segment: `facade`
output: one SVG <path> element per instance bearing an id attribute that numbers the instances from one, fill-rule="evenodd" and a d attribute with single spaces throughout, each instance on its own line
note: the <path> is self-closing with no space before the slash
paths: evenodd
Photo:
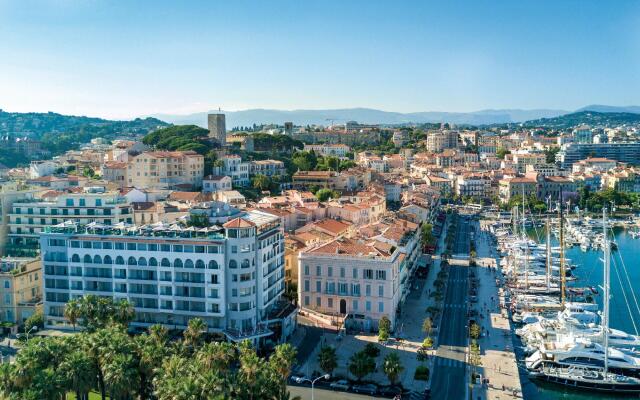
<path id="1" fill-rule="evenodd" d="M 13 323 L 21 324 L 28 318 L 36 312 L 37 308 L 41 307 L 42 303 L 42 267 L 39 259 L 23 258 L 5 258 L 0 260 L 0 320 Z"/>
<path id="2" fill-rule="evenodd" d="M 295 188 L 307 188 L 311 186 L 317 186 L 321 188 L 325 188 L 334 189 L 335 187 L 337 173 L 334 171 L 297 171 L 292 178 L 292 183 Z"/>
<path id="3" fill-rule="evenodd" d="M 241 187 L 247 186 L 251 183 L 249 177 L 250 171 L 250 164 L 247 162 L 243 162 L 240 156 L 236 155 L 227 155 L 220 158 L 222 166 L 218 168 L 218 174 L 232 177 L 232 185 Z"/>
<path id="4" fill-rule="evenodd" d="M 279 341 L 291 333 L 291 309 L 281 301 L 284 290 L 284 237 L 278 218 L 259 211 L 251 211 L 229 220 L 222 225 L 199 231 L 181 231 L 178 225 L 146 226 L 129 226 L 122 228 L 73 224 L 50 227 L 40 236 L 45 274 L 45 297 L 44 310 L 48 327 L 69 327 L 63 316 L 64 305 L 70 299 L 89 294 L 127 299 L 133 303 L 136 313 L 133 326 L 147 326 L 158 323 L 171 328 L 185 328 L 190 318 L 199 317 L 206 321 L 209 331 L 224 333 L 229 340 L 238 341 L 248 339 L 259 345 L 266 337 Z M 154 235 L 147 234 L 153 228 Z"/>
<path id="5" fill-rule="evenodd" d="M 464 173 L 466 174 L 458 175 L 455 181 L 455 189 L 456 195 L 464 197 L 471 197 L 477 199 L 481 199 L 490 197 L 492 180 L 489 176 L 479 173 Z"/>
<path id="6" fill-rule="evenodd" d="M 537 195 L 537 187 L 538 187 L 536 179 L 521 177 L 515 177 L 513 178 L 502 179 L 499 183 L 499 193 L 501 201 L 507 203 L 513 196 L 523 196 L 528 197 L 532 195 Z"/>
<path id="7" fill-rule="evenodd" d="M 200 188 L 202 184 L 202 180 L 204 173 L 204 157 L 193 151 L 155 151 L 153 152 L 146 152 L 131 158 L 128 163 L 127 176 L 128 182 L 127 186 L 148 189 L 171 189 L 185 185 L 195 188 Z"/>
<path id="8" fill-rule="evenodd" d="M 437 131 L 435 132 L 430 132 L 427 137 L 427 151 L 435 153 L 438 153 L 446 149 L 457 148 L 458 144 L 458 131 Z"/>
<path id="9" fill-rule="evenodd" d="M 213 192 L 232 190 L 232 179 L 228 176 L 213 175 L 209 175 L 203 178 L 203 186 L 202 191 L 205 193 L 215 193 Z"/>
<path id="10" fill-rule="evenodd" d="M 286 169 L 283 162 L 278 160 L 259 160 L 250 162 L 250 170 L 249 172 L 251 176 L 256 175 L 264 175 L 270 177 L 278 177 L 286 175 Z"/>
<path id="11" fill-rule="evenodd" d="M 316 154 L 324 156 L 331 156 L 341 158 L 345 158 L 347 154 L 352 150 L 348 145 L 344 144 L 304 144 L 304 151 L 314 151 Z"/>
<path id="12" fill-rule="evenodd" d="M 604 158 L 635 165 L 640 164 L 640 142 L 622 142 L 618 143 L 569 143 L 562 146 L 561 150 L 557 155 L 557 159 L 561 164 L 563 168 L 571 169 L 573 164 L 579 161 L 589 158 Z"/>
<path id="13" fill-rule="evenodd" d="M 349 314 L 362 323 L 362 328 L 366 330 L 377 329 L 378 322 L 384 316 L 390 318 L 392 330 L 395 326 L 396 311 L 401 299 L 400 270 L 404 264 L 404 254 L 385 243 L 375 241 L 367 243 L 347 238 L 339 238 L 327 243 L 300 252 L 298 269 L 298 300 L 301 310 L 330 321 L 343 319 Z"/>
<path id="14" fill-rule="evenodd" d="M 126 187 L 128 181 L 127 178 L 127 172 L 128 166 L 126 162 L 122 162 L 110 161 L 103 164 L 101 168 L 102 172 L 102 178 L 107 181 L 116 184 L 120 188 Z"/>
<path id="15" fill-rule="evenodd" d="M 209 138 L 216 141 L 223 146 L 226 144 L 226 127 L 225 114 L 208 114 L 208 120 Z"/>
<path id="16" fill-rule="evenodd" d="M 26 188 L 13 184 L 8 184 L 0 187 L 0 256 L 6 255 L 13 252 L 13 248 L 10 244 L 8 239 L 10 230 L 9 228 L 10 216 L 12 212 L 13 203 L 27 201 L 31 201 L 38 190 L 30 188 Z"/>
<path id="17" fill-rule="evenodd" d="M 8 228 L 8 240 L 12 248 L 21 250 L 21 255 L 33 256 L 37 253 L 39 233 L 43 231 L 45 227 L 69 221 L 85 224 L 96 222 L 107 225 L 114 225 L 118 223 L 133 223 L 131 207 L 124 198 L 117 192 L 106 192 L 101 188 L 85 188 L 85 192 L 77 193 L 55 193 L 50 196 L 40 200 L 32 198 L 13 202 L 9 215 Z"/>

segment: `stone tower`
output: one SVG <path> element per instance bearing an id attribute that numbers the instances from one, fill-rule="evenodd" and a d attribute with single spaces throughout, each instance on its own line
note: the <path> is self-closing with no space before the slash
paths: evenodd
<path id="1" fill-rule="evenodd" d="M 215 140 L 222 146 L 226 145 L 226 129 L 225 114 L 218 113 L 216 114 L 208 114 L 208 120 L 209 138 Z"/>

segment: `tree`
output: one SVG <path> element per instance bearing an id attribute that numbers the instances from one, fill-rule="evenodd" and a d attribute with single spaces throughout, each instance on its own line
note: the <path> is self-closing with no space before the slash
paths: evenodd
<path id="1" fill-rule="evenodd" d="M 41 330 L 44 326 L 44 315 L 42 311 L 38 311 L 32 315 L 25 321 L 24 326 L 25 332 L 29 332 L 35 327 Z"/>
<path id="2" fill-rule="evenodd" d="M 292 161 L 295 166 L 299 170 L 306 171 L 315 170 L 317 163 L 317 158 L 314 151 L 299 151 L 294 153 L 292 157 Z"/>
<path id="3" fill-rule="evenodd" d="M 184 343 L 186 347 L 193 347 L 197 346 L 201 344 L 203 334 L 207 329 L 207 324 L 200 318 L 193 318 L 188 321 L 187 329 L 184 330 L 183 335 L 184 339 Z"/>
<path id="4" fill-rule="evenodd" d="M 431 336 L 431 332 L 433 325 L 432 321 L 430 317 L 426 317 L 423 322 L 422 327 L 422 331 L 428 335 L 426 336 Z"/>
<path id="5" fill-rule="evenodd" d="M 76 399 L 81 400 L 88 399 L 88 394 L 95 384 L 96 371 L 94 369 L 90 357 L 81 349 L 77 349 L 66 354 L 64 360 L 60 366 L 61 375 L 65 378 L 65 387 L 76 393 Z"/>
<path id="6" fill-rule="evenodd" d="M 263 191 L 269 189 L 272 183 L 270 178 L 264 175 L 260 174 L 259 174 L 253 177 L 253 187 L 256 189 Z"/>
<path id="7" fill-rule="evenodd" d="M 337 356 L 336 351 L 334 347 L 324 345 L 326 346 L 322 346 L 318 355 L 318 363 L 321 369 L 325 372 L 331 374 L 337 366 Z"/>
<path id="8" fill-rule="evenodd" d="M 315 194 L 316 198 L 321 202 L 327 201 L 330 198 L 335 198 L 339 196 L 339 194 L 331 189 L 323 188 L 324 189 L 319 189 Z"/>
<path id="9" fill-rule="evenodd" d="M 472 323 L 469 328 L 469 333 L 471 338 L 474 339 L 478 339 L 480 336 L 480 327 L 478 324 L 474 323 Z"/>
<path id="10" fill-rule="evenodd" d="M 433 228 L 432 224 L 424 223 L 421 228 L 421 238 L 423 245 L 433 245 L 435 242 L 435 238 L 433 234 Z"/>
<path id="11" fill-rule="evenodd" d="M 545 151 L 546 163 L 551 164 L 555 163 L 556 161 L 556 154 L 560 151 L 560 147 L 553 147 L 546 150 Z"/>
<path id="12" fill-rule="evenodd" d="M 351 374 L 356 377 L 357 381 L 361 381 L 365 376 L 375 371 L 375 361 L 369 356 L 364 352 L 361 351 L 352 355 L 348 369 Z"/>
<path id="13" fill-rule="evenodd" d="M 496 154 L 497 158 L 500 159 L 504 159 L 507 154 L 510 154 L 510 151 L 505 148 L 501 147 L 497 149 Z"/>
<path id="14" fill-rule="evenodd" d="M 397 381 L 399 376 L 404 369 L 405 368 L 401 365 L 400 358 L 396 352 L 389 353 L 384 359 L 383 366 L 384 372 L 388 379 L 391 385 L 395 385 Z"/>
<path id="15" fill-rule="evenodd" d="M 121 299 L 114 303 L 112 318 L 113 322 L 119 324 L 123 325 L 125 328 L 134 319 L 135 315 L 135 310 L 132 304 L 126 299 Z"/>
<path id="16" fill-rule="evenodd" d="M 64 310 L 64 316 L 72 325 L 75 332 L 76 325 L 80 317 L 82 312 L 82 308 L 79 299 L 70 299 L 66 304 Z"/>

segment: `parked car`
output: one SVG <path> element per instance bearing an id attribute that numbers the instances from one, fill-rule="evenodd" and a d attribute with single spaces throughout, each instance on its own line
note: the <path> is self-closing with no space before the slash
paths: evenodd
<path id="1" fill-rule="evenodd" d="M 305 379 L 304 376 L 293 375 L 289 378 L 291 382 L 297 383 L 301 383 Z"/>
<path id="2" fill-rule="evenodd" d="M 385 397 L 392 398 L 394 398 L 399 395 L 402 395 L 403 391 L 399 386 L 386 386 L 388 387 L 381 388 L 379 392 L 379 394 Z"/>
<path id="3" fill-rule="evenodd" d="M 331 389 L 335 390 L 339 390 L 348 391 L 351 387 L 351 386 L 348 381 L 343 379 L 344 380 L 340 380 L 333 382 L 329 385 Z"/>
<path id="4" fill-rule="evenodd" d="M 370 395 L 374 395 L 377 394 L 378 390 L 376 385 L 372 384 L 363 384 L 359 385 L 354 385 L 352 389 L 353 392 L 357 393 L 361 393 Z"/>

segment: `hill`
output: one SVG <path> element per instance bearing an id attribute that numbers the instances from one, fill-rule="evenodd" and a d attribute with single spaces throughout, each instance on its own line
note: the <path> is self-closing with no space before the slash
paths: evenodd
<path id="1" fill-rule="evenodd" d="M 291 110 L 255 109 L 236 111 L 223 111 L 226 115 L 227 127 L 250 126 L 254 124 L 282 124 L 286 121 L 290 121 L 297 125 L 328 125 L 332 123 L 343 123 L 347 121 L 355 121 L 366 124 L 374 124 L 393 125 L 413 123 L 435 123 L 446 122 L 464 125 L 476 125 L 520 122 L 536 118 L 554 117 L 568 112 L 561 110 L 519 110 L 515 109 L 497 110 L 484 110 L 466 113 L 450 112 L 425 112 L 405 113 L 391 112 L 367 108 L 352 108 L 347 109 Z M 207 121 L 207 112 L 186 115 L 157 114 L 153 116 L 175 124 L 191 124 L 206 127 Z"/>
<path id="2" fill-rule="evenodd" d="M 604 113 L 633 113 L 640 114 L 640 106 L 619 106 L 597 105 L 589 105 L 575 111 L 577 112 L 584 111 L 592 111 Z"/>
<path id="3" fill-rule="evenodd" d="M 120 137 L 130 138 L 134 136 L 142 136 L 168 124 L 155 118 L 139 118 L 128 121 L 118 121 L 82 116 L 71 116 L 54 113 L 21 113 L 7 112 L 0 110 L 0 138 L 10 137 L 9 143 L 15 138 L 29 138 L 42 141 L 42 148 L 48 151 L 52 157 L 68 150 L 76 149 L 81 145 L 87 143 L 92 139 L 100 137 L 110 140 Z M 11 149 L 4 149 L 0 153 L 0 162 L 10 167 L 26 164 L 29 160 L 25 156 Z"/>
<path id="4" fill-rule="evenodd" d="M 586 124 L 592 126 L 617 126 L 625 124 L 636 124 L 640 123 L 640 114 L 636 113 L 622 112 L 605 112 L 582 111 L 551 118 L 544 118 L 528 121 L 522 124 L 527 127 L 545 127 L 557 129 L 564 129 L 582 124 Z"/>

